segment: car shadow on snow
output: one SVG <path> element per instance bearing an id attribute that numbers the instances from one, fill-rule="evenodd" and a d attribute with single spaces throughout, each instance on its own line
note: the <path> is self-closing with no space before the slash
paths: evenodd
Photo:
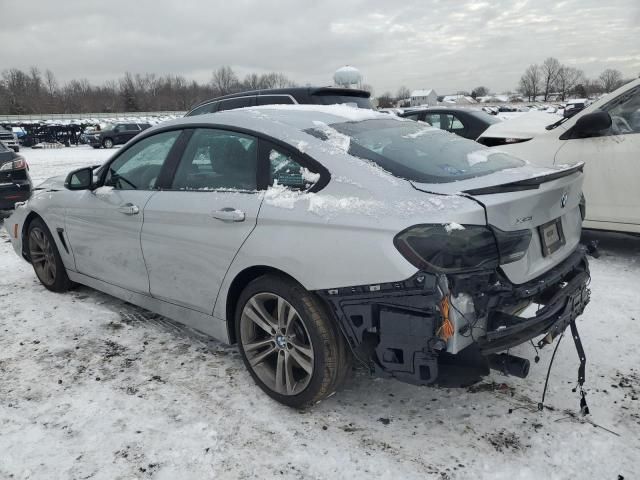
<path id="1" fill-rule="evenodd" d="M 591 245 L 595 244 L 600 255 L 611 257 L 617 257 L 623 259 L 630 258 L 628 259 L 640 258 L 640 234 L 634 234 L 592 230 L 583 230 L 581 243 L 585 245 Z"/>

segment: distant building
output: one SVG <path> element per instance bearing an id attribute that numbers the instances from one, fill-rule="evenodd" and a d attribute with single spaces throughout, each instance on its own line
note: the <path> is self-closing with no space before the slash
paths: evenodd
<path id="1" fill-rule="evenodd" d="M 411 94 L 410 102 L 410 106 L 419 106 L 424 105 L 433 106 L 438 104 L 438 96 L 436 92 L 432 89 L 426 90 L 414 90 Z"/>

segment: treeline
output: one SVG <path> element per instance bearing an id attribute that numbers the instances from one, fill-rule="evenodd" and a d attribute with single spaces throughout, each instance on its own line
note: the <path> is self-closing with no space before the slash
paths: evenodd
<path id="1" fill-rule="evenodd" d="M 565 100 L 568 96 L 584 98 L 611 92 L 633 79 L 624 79 L 622 72 L 615 69 L 606 69 L 596 78 L 587 78 L 582 70 L 562 64 L 555 57 L 549 57 L 541 64 L 531 64 L 525 71 L 519 81 L 518 91 L 530 101 L 541 95 L 546 102 L 551 95 L 560 96 L 559 100 Z"/>
<path id="2" fill-rule="evenodd" d="M 210 82 L 203 84 L 178 75 L 134 74 L 127 72 L 117 80 L 110 80 L 101 85 L 92 84 L 87 79 L 73 80 L 60 85 L 53 72 L 32 67 L 27 71 L 14 68 L 3 71 L 0 76 L 0 113 L 12 115 L 50 113 L 72 113 L 158 111 L 184 111 L 203 100 L 214 97 L 248 90 L 294 86 L 295 83 L 282 74 L 276 72 L 264 74 L 251 73 L 240 79 L 231 67 L 224 66 L 213 72 Z"/>

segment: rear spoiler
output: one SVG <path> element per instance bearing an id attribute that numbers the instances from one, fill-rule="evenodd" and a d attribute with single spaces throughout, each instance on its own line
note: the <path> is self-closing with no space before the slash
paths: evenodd
<path id="1" fill-rule="evenodd" d="M 471 195 L 485 195 L 499 193 L 504 193 L 518 191 L 538 189 L 541 184 L 579 172 L 583 172 L 584 162 L 580 162 L 574 166 L 559 171 L 505 184 L 478 188 L 464 191 L 464 193 Z"/>
<path id="2" fill-rule="evenodd" d="M 334 95 L 339 96 L 343 95 L 364 98 L 370 98 L 371 93 L 365 90 L 357 89 L 334 87 L 311 87 L 309 90 L 310 95 Z"/>

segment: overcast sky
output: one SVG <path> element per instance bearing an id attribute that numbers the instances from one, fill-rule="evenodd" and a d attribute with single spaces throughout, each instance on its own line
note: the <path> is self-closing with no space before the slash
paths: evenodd
<path id="1" fill-rule="evenodd" d="M 346 64 L 358 67 L 377 95 L 405 84 L 410 88 L 435 88 L 440 95 L 484 85 L 496 92 L 515 88 L 522 72 L 530 63 L 541 62 L 549 55 L 585 71 L 588 76 L 597 76 L 604 68 L 618 68 L 627 77 L 640 75 L 640 0 L 533 0 L 527 1 L 391 0 L 288 0 L 268 1 L 230 0 L 223 2 L 208 0 L 59 0 L 0 0 L 0 71 L 10 67 L 51 69 L 61 81 L 83 77 L 95 82 L 118 78 L 124 71 L 180 74 L 199 81 L 208 81 L 214 68 L 230 64 L 238 73 L 280 71 L 301 84 L 331 84 L 334 69 Z"/>

